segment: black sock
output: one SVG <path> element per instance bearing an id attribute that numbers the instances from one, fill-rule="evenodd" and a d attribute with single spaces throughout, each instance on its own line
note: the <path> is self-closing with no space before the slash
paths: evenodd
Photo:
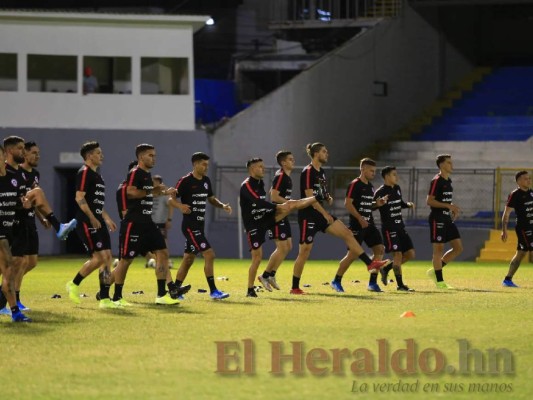
<path id="1" fill-rule="evenodd" d="M 297 289 L 299 288 L 300 278 L 295 276 L 293 276 L 292 281 L 292 289 Z"/>
<path id="2" fill-rule="evenodd" d="M 512 281 L 512 276 L 509 276 L 509 275 L 505 277 L 505 281 L 506 280 Z"/>
<path id="3" fill-rule="evenodd" d="M 274 270 L 270 272 L 270 276 L 275 277 L 276 273 L 276 271 Z"/>
<path id="4" fill-rule="evenodd" d="M 340 283 L 342 280 L 342 276 L 336 275 L 335 276 L 334 281 Z"/>
<path id="5" fill-rule="evenodd" d="M 20 312 L 20 310 L 18 306 L 16 304 L 15 306 L 10 308 L 11 310 L 12 315 L 16 313 Z"/>
<path id="6" fill-rule="evenodd" d="M 113 299 L 113 301 L 117 301 L 121 299 L 122 297 L 122 291 L 124 284 L 119 284 L 115 283 L 115 289 Z"/>
<path id="7" fill-rule="evenodd" d="M 435 270 L 435 273 L 437 282 L 442 282 L 443 280 L 443 275 L 442 270 Z"/>
<path id="8" fill-rule="evenodd" d="M 175 284 L 177 288 L 180 288 L 182 285 L 183 281 L 176 279 Z"/>
<path id="9" fill-rule="evenodd" d="M 370 273 L 369 284 L 377 284 L 377 280 L 378 274 L 376 273 L 372 273 L 371 275 Z"/>
<path id="10" fill-rule="evenodd" d="M 387 273 L 391 270 L 393 269 L 393 268 L 392 264 L 390 264 L 385 267 L 383 269 L 384 272 Z"/>
<path id="11" fill-rule="evenodd" d="M 167 294 L 166 287 L 166 280 L 164 279 L 157 279 L 157 296 L 160 297 L 165 296 L 166 292 Z"/>
<path id="12" fill-rule="evenodd" d="M 372 261 L 367 254 L 363 252 L 358 258 L 364 262 L 367 266 L 371 264 L 372 262 Z"/>
<path id="13" fill-rule="evenodd" d="M 16 301 L 19 302 L 20 302 L 20 291 L 15 291 L 16 297 Z"/>
<path id="14" fill-rule="evenodd" d="M 214 276 L 210 276 L 206 277 L 208 285 L 209 285 L 210 291 L 211 293 L 217 290 L 217 288 L 215 284 Z"/>
<path id="15" fill-rule="evenodd" d="M 402 279 L 402 275 L 400 274 L 395 274 L 396 282 L 397 282 L 397 286 L 400 287 L 404 286 L 404 284 Z"/>
<path id="16" fill-rule="evenodd" d="M 268 279 L 271 275 L 271 273 L 265 270 L 262 275 L 263 278 Z"/>
<path id="17" fill-rule="evenodd" d="M 441 260 L 442 266 L 443 269 L 447 264 L 447 263 Z"/>
<path id="18" fill-rule="evenodd" d="M 248 288 L 247 291 L 247 293 L 254 293 L 255 291 L 256 290 L 252 287 L 253 288 Z"/>
<path id="19" fill-rule="evenodd" d="M 109 297 L 110 285 L 108 284 L 100 283 L 100 299 L 109 299 Z"/>
<path id="20" fill-rule="evenodd" d="M 54 228 L 56 232 L 58 232 L 60 228 L 60 223 L 55 216 L 53 212 L 46 216 L 46 218 Z"/>
<path id="21" fill-rule="evenodd" d="M 78 286 L 80 285 L 84 278 L 80 273 L 77 273 L 76 277 L 73 279 L 73 283 Z"/>

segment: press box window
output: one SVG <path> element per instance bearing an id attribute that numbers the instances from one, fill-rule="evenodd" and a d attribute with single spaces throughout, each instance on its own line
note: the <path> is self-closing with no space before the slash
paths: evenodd
<path id="1" fill-rule="evenodd" d="M 46 92 L 73 93 L 77 92 L 77 56 L 49 55 L 33 55 L 29 54 L 27 60 L 27 88 L 28 92 Z"/>
<path id="2" fill-rule="evenodd" d="M 189 94 L 189 70 L 187 58 L 153 58 L 143 57 L 141 60 L 141 94 L 179 95 L 185 95 Z"/>
<path id="3" fill-rule="evenodd" d="M 83 94 L 95 93 L 116 94 L 131 94 L 131 57 L 112 57 L 90 56 L 85 56 L 83 59 Z"/>
<path id="4" fill-rule="evenodd" d="M 9 53 L 0 53 L 0 91 L 17 91 L 17 55 Z"/>

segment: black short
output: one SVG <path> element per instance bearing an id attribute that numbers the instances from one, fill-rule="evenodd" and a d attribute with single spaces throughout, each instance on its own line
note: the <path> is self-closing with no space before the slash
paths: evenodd
<path id="1" fill-rule="evenodd" d="M 517 250 L 522 251 L 533 251 L 533 229 L 514 228 L 516 232 L 518 240 L 517 249 Z"/>
<path id="2" fill-rule="evenodd" d="M 301 244 L 305 243 L 308 244 L 313 243 L 315 235 L 319 232 L 325 232 L 329 225 L 328 221 L 320 214 L 318 214 L 311 217 L 303 217 L 303 218 L 299 216 L 298 221 L 300 233 L 299 242 Z M 338 218 L 333 217 L 335 221 Z"/>
<path id="3" fill-rule="evenodd" d="M 88 254 L 91 255 L 95 252 L 97 252 L 111 249 L 111 245 L 110 236 L 106 225 L 103 221 L 104 220 L 100 221 L 102 225 L 99 229 L 92 228 L 88 222 L 79 221 L 77 225 L 76 230 L 77 234 L 85 248 Z"/>
<path id="4" fill-rule="evenodd" d="M 39 252 L 39 238 L 37 228 L 33 220 L 33 223 L 28 223 L 27 226 L 28 243 L 27 246 L 27 255 L 37 255 Z"/>
<path id="5" fill-rule="evenodd" d="M 197 254 L 205 251 L 211 248 L 210 244 L 206 238 L 203 228 L 193 227 L 182 227 L 182 232 L 186 239 L 184 251 L 186 253 L 193 254 Z"/>
<path id="6" fill-rule="evenodd" d="M 291 228 L 290 223 L 287 217 L 276 223 L 274 227 L 268 231 L 269 238 L 272 240 L 278 240 L 283 241 L 288 239 L 292 237 Z"/>
<path id="7" fill-rule="evenodd" d="M 28 232 L 27 225 L 25 221 L 20 221 L 14 224 L 12 232 L 13 238 L 11 246 L 11 250 L 12 256 L 17 257 L 22 257 L 28 254 Z"/>
<path id="8" fill-rule="evenodd" d="M 414 248 L 412 241 L 406 230 L 402 228 L 397 229 L 382 229 L 383 236 L 385 243 L 385 250 L 387 253 L 396 252 L 400 252 L 404 253 Z"/>
<path id="9" fill-rule="evenodd" d="M 145 254 L 150 251 L 162 250 L 167 248 L 165 241 L 160 231 L 153 222 L 143 223 L 137 223 L 124 221 L 121 225 L 120 242 L 121 257 L 125 259 L 131 259 L 140 254 Z"/>
<path id="10" fill-rule="evenodd" d="M 256 225 L 247 229 L 246 228 L 247 238 L 248 242 L 250 251 L 260 248 L 265 241 L 265 236 L 269 230 L 273 228 L 276 224 L 275 215 L 272 213 L 268 214 Z"/>
<path id="11" fill-rule="evenodd" d="M 363 242 L 370 248 L 379 245 L 383 245 L 383 240 L 379 231 L 375 225 L 369 223 L 369 226 L 365 228 L 361 229 L 353 229 L 351 226 L 350 228 L 355 238 L 361 246 Z"/>
<path id="12" fill-rule="evenodd" d="M 450 220 L 440 221 L 435 219 L 430 216 L 429 218 L 430 232 L 430 237 L 431 243 L 446 243 L 456 239 L 460 239 L 460 235 L 458 230 L 455 224 Z"/>

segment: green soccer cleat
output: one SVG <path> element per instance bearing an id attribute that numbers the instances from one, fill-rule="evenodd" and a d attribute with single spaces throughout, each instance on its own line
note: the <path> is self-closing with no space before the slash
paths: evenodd
<path id="1" fill-rule="evenodd" d="M 163 296 L 155 298 L 155 303 L 158 305 L 173 305 L 178 304 L 181 302 L 177 299 L 173 299 L 168 293 Z"/>
<path id="2" fill-rule="evenodd" d="M 454 289 L 454 288 L 443 281 L 439 282 L 436 282 L 436 287 L 439 289 Z"/>
<path id="3" fill-rule="evenodd" d="M 437 281 L 436 274 L 434 268 L 431 268 L 426 271 L 427 276 L 436 283 Z"/>
<path id="4" fill-rule="evenodd" d="M 99 302 L 99 308 L 102 309 L 113 309 L 122 308 L 122 306 L 121 305 L 116 303 L 116 302 L 111 301 L 111 299 L 107 298 L 103 299 L 102 298 Z"/>
<path id="5" fill-rule="evenodd" d="M 112 302 L 122 307 L 132 307 L 133 305 L 133 304 L 129 302 L 122 298 L 121 298 L 118 300 Z"/>
<path id="6" fill-rule="evenodd" d="M 79 293 L 79 286 L 75 285 L 73 281 L 69 281 L 66 285 L 66 289 L 69 295 L 69 297 L 75 304 L 79 304 L 81 303 Z"/>

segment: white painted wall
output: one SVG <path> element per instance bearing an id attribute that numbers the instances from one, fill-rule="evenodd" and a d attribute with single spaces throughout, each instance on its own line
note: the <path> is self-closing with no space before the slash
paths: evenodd
<path id="1" fill-rule="evenodd" d="M 403 16 L 383 23 L 354 39 L 255 104 L 232 119 L 225 125 L 217 130 L 214 136 L 214 149 L 219 165 L 242 165 L 243 161 L 252 156 L 260 156 L 269 162 L 273 162 L 274 153 L 281 148 L 291 149 L 297 157 L 297 162 L 302 163 L 307 161 L 304 148 L 308 142 L 322 141 L 329 147 L 331 165 L 343 165 L 352 161 L 369 145 L 394 133 L 437 97 L 441 86 L 450 85 L 473 68 L 466 58 L 442 40 L 434 28 L 410 8 L 406 8 Z M 373 94 L 375 80 L 388 82 L 388 97 L 378 97 Z"/>
<path id="2" fill-rule="evenodd" d="M 8 13 L 0 13 L 0 53 L 18 53 L 18 92 L 0 92 L 0 119 L 2 126 L 16 127 L 68 128 L 115 129 L 158 129 L 187 130 L 194 129 L 193 47 L 192 40 L 193 33 L 207 17 L 197 16 L 193 17 L 103 16 L 96 14 L 49 14 L 22 14 L 22 18 L 16 19 Z M 78 56 L 78 93 L 43 93 L 27 92 L 26 54 L 69 55 Z M 82 80 L 83 56 L 123 56 L 132 58 L 132 95 L 106 94 L 82 95 Z M 140 95 L 140 58 L 145 57 L 184 57 L 189 59 L 189 92 L 185 95 Z"/>

